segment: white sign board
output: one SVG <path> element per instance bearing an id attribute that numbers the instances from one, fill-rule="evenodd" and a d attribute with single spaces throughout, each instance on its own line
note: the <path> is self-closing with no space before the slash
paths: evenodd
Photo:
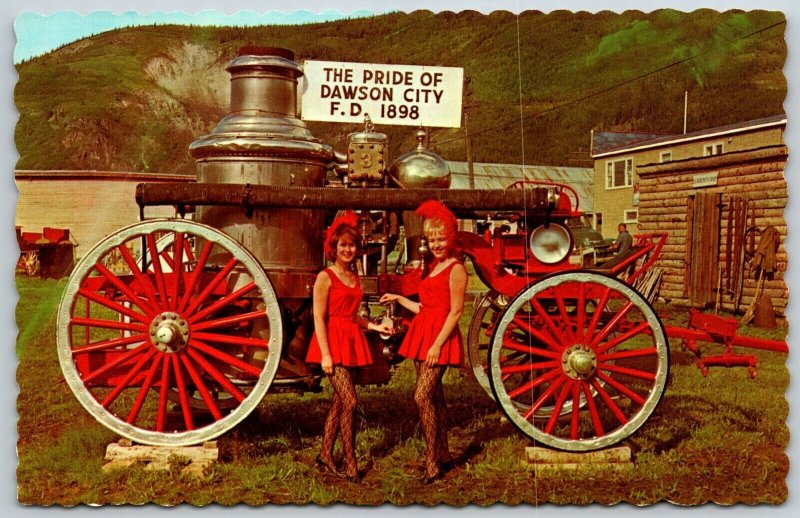
<path id="1" fill-rule="evenodd" d="M 693 188 L 702 188 L 704 187 L 717 186 L 718 172 L 711 172 L 707 173 L 698 174 L 693 176 Z"/>
<path id="2" fill-rule="evenodd" d="M 351 123 L 362 123 L 367 113 L 374 124 L 444 127 L 461 127 L 463 68 L 314 61 L 306 61 L 304 65 L 305 85 L 302 95 L 302 119 L 306 120 Z"/>

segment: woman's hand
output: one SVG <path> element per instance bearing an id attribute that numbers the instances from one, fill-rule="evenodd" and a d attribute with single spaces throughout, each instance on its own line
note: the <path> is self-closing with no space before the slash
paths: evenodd
<path id="1" fill-rule="evenodd" d="M 368 326 L 369 330 L 375 331 L 383 335 L 393 335 L 394 331 L 393 327 L 387 323 L 383 322 L 378 324 L 374 323 L 370 323 Z"/>
<path id="2" fill-rule="evenodd" d="M 398 301 L 403 297 L 400 295 L 390 293 L 386 293 L 380 298 L 379 303 L 382 304 Z"/>
<path id="3" fill-rule="evenodd" d="M 441 346 L 432 346 L 428 351 L 425 362 L 428 367 L 433 367 L 438 364 L 441 351 Z"/>
<path id="4" fill-rule="evenodd" d="M 322 369 L 325 374 L 329 375 L 333 374 L 333 365 L 332 356 L 329 354 L 322 354 L 321 365 Z"/>

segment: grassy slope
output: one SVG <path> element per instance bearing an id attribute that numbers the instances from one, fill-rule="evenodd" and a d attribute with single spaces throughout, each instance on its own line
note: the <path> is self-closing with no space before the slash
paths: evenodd
<path id="1" fill-rule="evenodd" d="M 363 484 L 355 485 L 312 469 L 331 395 L 327 383 L 323 394 L 269 395 L 248 419 L 218 439 L 221 457 L 202 481 L 180 474 L 181 460 L 176 458 L 172 471 L 155 472 L 136 467 L 104 475 L 101 469 L 105 446 L 117 438 L 85 412 L 62 380 L 55 348 L 55 310 L 64 283 L 17 277 L 20 300 L 16 318 L 20 327 L 18 380 L 19 386 L 18 498 L 24 504 L 131 503 L 155 502 L 169 506 L 184 501 L 200 506 L 214 501 L 227 505 L 243 502 L 253 505 L 300 502 L 378 504 L 386 501 L 398 504 L 444 502 L 451 505 L 534 502 L 575 503 L 630 501 L 641 505 L 665 499 L 683 504 L 711 502 L 781 503 L 787 499 L 786 475 L 789 465 L 785 452 L 790 435 L 786 425 L 788 373 L 783 354 L 758 352 L 760 371 L 753 381 L 744 369 L 715 369 L 704 379 L 693 364 L 694 357 L 672 344 L 671 381 L 659 407 L 641 429 L 625 442 L 633 451 L 633 468 L 617 472 L 608 465 L 587 466 L 577 471 L 534 471 L 520 463 L 525 447 L 531 444 L 503 419 L 497 407 L 471 379 L 471 375 L 449 370 L 444 381 L 448 400 L 451 449 L 461 462 L 440 482 L 424 487 L 417 469 L 424 449 L 412 396 L 413 366 L 403 362 L 388 386 L 359 388 L 360 406 L 357 451 L 360 466 L 367 470 Z M 666 324 L 685 325 L 685 319 L 667 308 L 659 308 Z M 786 327 L 759 333 L 774 340 L 785 337 Z M 463 317 L 462 330 L 471 316 Z"/>
<path id="2" fill-rule="evenodd" d="M 281 46 L 294 50 L 298 59 L 461 66 L 472 79 L 473 96 L 480 104 L 472 113 L 475 161 L 521 162 L 519 104 L 527 120 L 524 127 L 526 163 L 566 164 L 568 153 L 587 148 L 590 128 L 675 132 L 682 130 L 683 90 L 689 90 L 689 129 L 705 128 L 780 113 L 787 86 L 782 71 L 786 55 L 782 25 L 743 40 L 738 38 L 784 19 L 781 13 L 758 11 L 745 13 L 702 10 L 687 14 L 663 9 L 649 14 L 638 12 L 588 14 L 559 11 L 546 15 L 529 10 L 518 19 L 505 11 L 486 16 L 471 12 L 437 14 L 423 11 L 299 27 L 219 28 L 165 26 L 132 28 L 100 34 L 21 64 L 15 99 L 21 115 L 15 136 L 21 157 L 17 168 L 86 168 L 191 173 L 194 168 L 185 150 L 198 133 L 175 127 L 168 111 L 160 112 L 145 101 L 155 93 L 172 95 L 182 113 L 200 120 L 204 132 L 212 128 L 226 108 L 169 93 L 145 75 L 144 68 L 153 57 L 169 57 L 186 43 L 198 44 L 218 54 L 218 71 L 245 44 Z M 542 111 L 630 79 L 698 53 L 700 57 L 641 80 L 539 116 Z M 461 130 L 435 130 L 433 142 L 455 141 L 436 147 L 447 159 L 464 160 L 465 148 Z M 315 135 L 341 149 L 347 134 L 357 126 L 311 123 Z M 383 127 L 390 137 L 393 157 L 412 147 L 413 132 L 404 127 Z M 93 157 L 86 149 L 95 146 L 104 150 Z"/>

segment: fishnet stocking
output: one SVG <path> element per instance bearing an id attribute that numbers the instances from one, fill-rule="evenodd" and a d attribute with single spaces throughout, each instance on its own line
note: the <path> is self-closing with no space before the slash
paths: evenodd
<path id="1" fill-rule="evenodd" d="M 429 367 L 423 362 L 415 361 L 417 376 L 414 394 L 414 398 L 419 410 L 422 429 L 427 446 L 426 457 L 426 475 L 430 477 L 436 475 L 440 469 L 440 463 L 450 458 L 447 441 L 446 411 L 442 380 L 446 367 L 442 366 Z"/>
<path id="2" fill-rule="evenodd" d="M 334 366 L 334 374 L 327 376 L 334 390 L 332 405 L 325 422 L 320 459 L 329 465 L 333 467 L 333 449 L 338 432 L 341 431 L 344 459 L 345 475 L 355 478 L 358 474 L 355 456 L 355 411 L 358 403 L 356 391 L 350 369 L 340 366 Z"/>

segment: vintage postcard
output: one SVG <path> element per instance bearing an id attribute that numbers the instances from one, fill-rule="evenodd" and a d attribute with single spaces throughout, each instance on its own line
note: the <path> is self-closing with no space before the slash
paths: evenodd
<path id="1" fill-rule="evenodd" d="M 778 10 L 662 10 L 644 12 L 432 11 L 274 12 L 22 13 L 15 20 L 16 187 L 18 400 L 17 497 L 21 504 L 322 504 L 394 505 L 587 504 L 783 504 L 788 499 L 787 236 L 786 14 Z"/>

